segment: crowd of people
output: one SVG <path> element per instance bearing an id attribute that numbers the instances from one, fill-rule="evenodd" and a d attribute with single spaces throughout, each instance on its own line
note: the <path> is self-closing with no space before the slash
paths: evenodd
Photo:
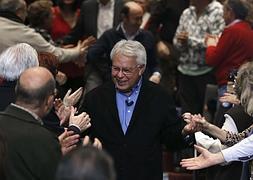
<path id="1" fill-rule="evenodd" d="M 82 180 L 159 180 L 163 178 L 162 155 L 164 150 L 178 151 L 193 146 L 200 152 L 200 156 L 182 160 L 180 165 L 190 171 L 209 167 L 204 175 L 206 180 L 230 179 L 245 180 L 250 178 L 249 160 L 253 157 L 252 146 L 252 106 L 253 50 L 252 11 L 253 3 L 249 0 L 178 0 L 174 1 L 164 0 L 58 0 L 54 1 L 48 0 L 0 0 L 0 167 L 0 179 L 7 180 Z M 215 100 L 216 114 L 210 123 L 203 115 L 205 94 L 207 84 L 215 84 L 219 88 Z M 231 91 L 228 78 L 232 71 L 236 72 Z"/>

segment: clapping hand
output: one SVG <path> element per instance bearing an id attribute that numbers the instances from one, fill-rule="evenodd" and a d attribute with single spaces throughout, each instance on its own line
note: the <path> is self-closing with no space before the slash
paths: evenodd
<path id="1" fill-rule="evenodd" d="M 80 88 L 76 90 L 76 91 L 71 94 L 71 91 L 73 90 L 69 89 L 65 96 L 63 100 L 63 103 L 66 107 L 73 106 L 78 102 L 83 92 L 83 88 L 81 86 Z"/>
<path id="2" fill-rule="evenodd" d="M 99 149 L 102 149 L 102 144 L 98 138 L 94 138 L 94 142 L 92 143 L 92 147 L 93 146 Z M 91 142 L 89 136 L 85 136 L 83 140 L 83 146 L 86 146 L 91 144 Z"/>
<path id="3" fill-rule="evenodd" d="M 194 133 L 200 131 L 201 131 L 208 126 L 209 123 L 206 120 L 206 119 L 199 114 L 197 115 L 193 115 L 190 113 L 184 113 L 182 116 L 183 120 L 187 123 L 185 126 L 182 131 L 183 134 L 187 134 Z"/>
<path id="4" fill-rule="evenodd" d="M 82 112 L 81 114 L 77 115 L 75 115 L 76 111 L 76 107 L 75 109 L 72 105 L 71 107 L 71 112 L 69 120 L 69 125 L 73 125 L 79 127 L 80 131 L 82 132 L 89 128 L 91 125 L 90 120 L 91 120 L 89 116 L 86 112 Z"/>
<path id="5" fill-rule="evenodd" d="M 80 136 L 78 134 L 74 134 L 74 132 L 72 131 L 67 131 L 65 128 L 65 131 L 59 136 L 58 137 L 59 142 L 61 146 L 61 150 L 63 155 L 67 154 L 69 152 L 75 148 L 77 146 L 76 143 L 80 141 L 79 140 Z"/>

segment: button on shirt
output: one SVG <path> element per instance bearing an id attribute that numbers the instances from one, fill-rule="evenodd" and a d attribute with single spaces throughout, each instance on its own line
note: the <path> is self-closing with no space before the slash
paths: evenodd
<path id="1" fill-rule="evenodd" d="M 130 95 L 127 95 L 118 91 L 116 91 L 116 98 L 118 113 L 122 129 L 124 133 L 125 134 L 130 123 L 131 118 L 133 113 L 136 102 L 139 94 L 142 80 L 140 79 L 136 86 L 133 88 Z"/>

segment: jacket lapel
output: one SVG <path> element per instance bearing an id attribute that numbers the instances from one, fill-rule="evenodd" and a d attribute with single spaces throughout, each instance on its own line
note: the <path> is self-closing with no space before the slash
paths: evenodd
<path id="1" fill-rule="evenodd" d="M 106 101 L 108 105 L 110 111 L 109 115 L 110 113 L 112 117 L 111 117 L 110 121 L 114 121 L 112 123 L 116 125 L 117 129 L 118 130 L 119 130 L 121 135 L 124 136 L 124 135 L 120 122 L 117 108 L 116 101 L 116 91 L 113 83 L 109 83 L 111 84 L 108 87 L 108 91 L 104 91 L 106 92 L 105 97 L 106 97 Z"/>
<path id="2" fill-rule="evenodd" d="M 134 128 L 135 125 L 137 121 L 141 120 L 141 115 L 146 111 L 145 109 L 151 101 L 150 100 L 150 99 L 152 96 L 150 92 L 149 93 L 148 85 L 147 81 L 143 80 L 143 82 L 137 100 L 133 113 L 130 123 L 127 130 L 126 134 L 130 133 L 132 128 Z"/>

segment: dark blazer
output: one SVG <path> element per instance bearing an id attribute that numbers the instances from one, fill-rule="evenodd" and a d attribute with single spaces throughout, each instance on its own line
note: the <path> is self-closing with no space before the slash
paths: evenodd
<path id="1" fill-rule="evenodd" d="M 61 153 L 59 143 L 57 137 L 52 135 L 49 131 L 45 128 L 29 113 L 23 110 L 12 105 L 9 105 L 4 112 L 0 113 L 0 129 L 6 137 L 8 153 L 6 175 L 7 173 L 7 180 L 53 180 L 58 162 L 61 156 Z"/>
<path id="2" fill-rule="evenodd" d="M 15 89 L 16 81 L 3 81 L 3 82 L 0 86 L 0 111 L 4 111 L 5 109 L 10 103 L 15 102 Z"/>
<path id="3" fill-rule="evenodd" d="M 84 104 L 84 110 L 90 114 L 92 126 L 90 130 L 92 136 L 97 137 L 101 140 L 104 149 L 110 153 L 114 160 L 119 180 L 158 180 L 162 179 L 162 144 L 166 144 L 169 148 L 174 148 L 182 146 L 181 128 L 181 124 L 177 117 L 175 106 L 171 97 L 157 85 L 151 82 L 144 80 L 135 107 L 128 129 L 125 135 L 122 130 L 117 110 L 115 90 L 115 86 L 112 82 L 108 82 L 87 94 Z"/>
<path id="4" fill-rule="evenodd" d="M 84 37 L 91 36 L 97 37 L 97 20 L 99 4 L 97 0 L 87 0 L 82 3 L 79 20 L 78 20 L 77 24 L 70 34 L 66 36 L 63 40 L 64 44 L 71 44 L 75 43 L 80 39 Z M 114 14 L 113 27 L 115 27 L 120 21 L 120 11 L 123 6 L 123 1 L 121 0 L 115 0 L 114 9 Z"/>

